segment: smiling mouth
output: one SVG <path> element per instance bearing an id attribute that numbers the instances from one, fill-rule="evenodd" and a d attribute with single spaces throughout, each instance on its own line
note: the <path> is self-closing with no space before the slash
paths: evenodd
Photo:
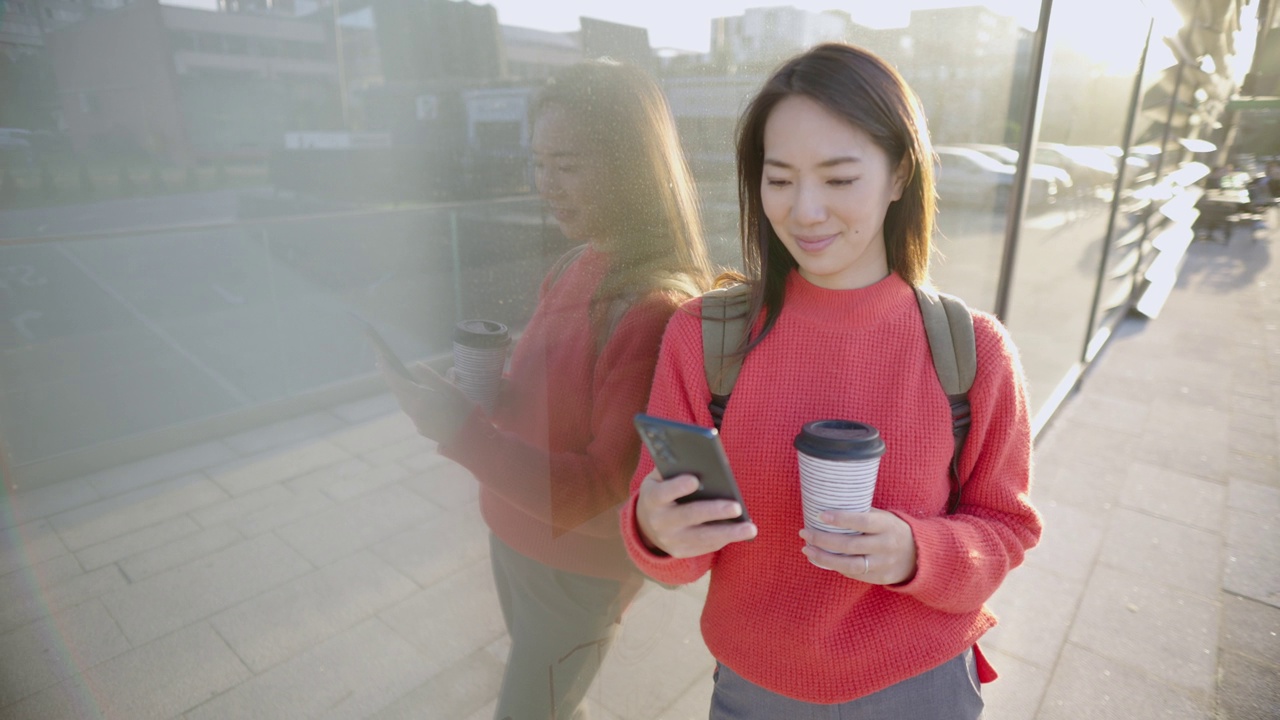
<path id="1" fill-rule="evenodd" d="M 794 241 L 801 250 L 811 253 L 818 252 L 831 245 L 839 234 L 829 234 L 831 235 L 811 236 L 793 236 Z"/>

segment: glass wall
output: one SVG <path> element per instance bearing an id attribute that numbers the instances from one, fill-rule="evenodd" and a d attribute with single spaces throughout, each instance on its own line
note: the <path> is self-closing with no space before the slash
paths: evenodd
<path id="1" fill-rule="evenodd" d="M 40 633 L 44 654 L 64 658 L 0 697 L 0 716 L 242 717 L 288 708 L 300 716 L 493 718 L 505 672 L 519 660 L 519 609 L 490 566 L 510 561 L 578 571 L 611 582 L 603 626 L 548 671 L 551 687 L 574 686 L 598 718 L 705 717 L 713 662 L 696 625 L 705 584 L 668 591 L 620 569 L 614 508 L 639 450 L 628 426 L 618 446 L 593 446 L 598 414 L 640 410 L 665 316 L 626 313 L 656 285 L 690 294 L 691 240 L 703 237 L 714 271 L 741 266 L 733 132 L 744 105 L 779 61 L 822 41 L 854 42 L 885 56 L 921 96 L 937 152 L 939 210 L 932 278 L 939 288 L 995 312 L 1008 243 L 1017 251 L 1004 317 L 1021 351 L 1037 412 L 1084 353 L 1087 340 L 1128 308 L 1161 250 L 1157 237 L 1195 201 L 1183 191 L 1203 174 L 1185 140 L 1205 137 L 1215 117 L 1195 93 L 1221 92 L 1202 46 L 1175 53 L 1158 27 L 1142 60 L 1152 16 L 1139 0 L 1112 2 L 1105 24 L 1079 3 L 1054 2 L 1042 92 L 1034 83 L 1039 2 L 810 2 L 760 9 L 750 3 L 574 2 L 415 0 L 10 0 L 0 18 L 0 363 L 0 457 L 7 493 L 0 508 L 0 638 L 79 612 L 99 631 L 91 652 L 54 632 Z M 474 318 L 505 325 L 514 343 L 508 373 L 505 454 L 479 441 L 448 459 L 401 413 L 378 366 L 368 327 L 409 364 L 453 373 L 460 385 L 487 354 L 455 349 L 457 323 Z M 202 661 L 163 692 L 103 690 L 128 664 L 167 643 L 187 648 Z M 602 277 L 598 258 L 566 254 L 599 235 L 613 238 L 629 272 Z M 595 374 L 621 326 L 640 360 L 617 375 Z M 614 480 L 612 492 L 546 490 L 552 477 L 586 475 L 583 465 Z M 1040 96 L 1040 128 L 1025 178 L 1018 157 Z M 582 63 L 607 56 L 635 73 L 593 77 Z M 594 282 L 590 303 L 558 303 L 558 290 Z"/>

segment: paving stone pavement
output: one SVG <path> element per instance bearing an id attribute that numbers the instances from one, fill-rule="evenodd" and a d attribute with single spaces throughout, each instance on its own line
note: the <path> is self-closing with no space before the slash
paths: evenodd
<path id="1" fill-rule="evenodd" d="M 508 644 L 488 568 L 486 531 L 478 512 L 474 480 L 420 438 L 387 397 L 378 397 L 8 497 L 0 516 L 0 718 L 411 718 L 488 719 L 492 713 Z M 1033 498 L 1046 517 L 1045 539 L 990 601 L 1002 622 L 982 643 L 1003 677 L 984 689 L 990 718 L 1016 720 L 1072 718 L 1209 718 L 1255 720 L 1280 718 L 1280 267 L 1271 259 L 1272 244 L 1238 236 L 1230 244 L 1193 244 L 1181 281 L 1158 320 L 1127 321 L 1038 441 Z M 592 717 L 613 720 L 706 718 L 713 662 L 699 638 L 697 618 L 705 583 L 675 590 L 648 587 L 629 611 L 618 639 L 589 695 Z"/>

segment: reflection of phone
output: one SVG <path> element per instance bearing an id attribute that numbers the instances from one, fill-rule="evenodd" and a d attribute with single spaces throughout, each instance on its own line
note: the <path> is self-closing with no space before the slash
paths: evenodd
<path id="1" fill-rule="evenodd" d="M 638 413 L 633 421 L 660 474 L 665 479 L 681 474 L 691 474 L 699 479 L 700 486 L 697 491 L 677 500 L 681 503 L 708 499 L 727 499 L 736 501 L 743 509 L 742 516 L 723 522 L 748 522 L 750 518 L 716 430 L 645 415 Z"/>
<path id="2" fill-rule="evenodd" d="M 365 335 L 373 345 L 377 353 L 384 361 L 387 367 L 408 381 L 416 383 L 416 379 L 383 337 L 371 323 L 353 312 L 352 316 L 359 324 Z"/>

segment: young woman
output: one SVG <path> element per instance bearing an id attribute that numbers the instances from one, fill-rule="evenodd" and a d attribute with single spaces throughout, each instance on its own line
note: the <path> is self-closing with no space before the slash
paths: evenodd
<path id="1" fill-rule="evenodd" d="M 425 395 L 384 373 L 422 434 L 438 441 L 440 453 L 467 467 L 480 483 L 481 512 L 492 533 L 491 554 L 495 580 L 512 644 L 495 718 L 540 720 L 574 717 L 609 646 L 622 611 L 641 588 L 643 577 L 628 559 L 619 534 L 616 509 L 625 499 L 640 447 L 631 419 L 645 407 L 664 327 L 678 305 L 708 288 L 710 275 L 693 186 L 665 99 L 655 82 L 639 69 L 608 62 L 587 62 L 566 70 L 538 95 L 531 110 L 536 185 L 565 237 L 584 244 L 558 262 L 542 283 L 538 305 L 512 354 L 509 373 L 492 414 L 488 416 L 440 376 L 420 368 L 420 381 L 432 391 Z"/>
<path id="2" fill-rule="evenodd" d="M 877 56 L 854 47 L 823 44 L 787 62 L 766 83 L 740 119 L 737 148 L 746 279 L 751 291 L 753 332 L 744 345 L 745 360 L 721 423 L 722 440 L 754 523 L 713 523 L 742 513 L 733 501 L 675 502 L 698 485 L 690 475 L 662 481 L 644 453 L 621 522 L 630 555 L 646 574 L 665 583 L 688 583 L 712 572 L 701 624 L 705 641 L 718 662 L 712 718 L 836 717 L 877 718 L 977 718 L 982 708 L 978 681 L 995 678 L 974 645 L 996 621 L 983 604 L 1040 537 L 1041 521 L 1028 501 L 1031 443 L 1022 372 L 1009 336 L 994 317 L 974 312 L 978 371 L 970 395 L 973 422 L 960 462 L 963 491 L 958 513 L 946 514 L 953 440 L 950 408 L 934 369 L 914 289 L 927 280 L 934 212 L 933 160 L 922 110 L 902 78 Z M 858 534 L 827 533 L 804 529 L 794 437 L 808 421 L 831 418 L 862 421 L 878 428 L 887 445 L 870 512 L 826 512 L 822 521 Z M 701 340 L 700 300 L 675 315 L 664 335 L 648 413 L 708 427 L 712 425 Z"/>

